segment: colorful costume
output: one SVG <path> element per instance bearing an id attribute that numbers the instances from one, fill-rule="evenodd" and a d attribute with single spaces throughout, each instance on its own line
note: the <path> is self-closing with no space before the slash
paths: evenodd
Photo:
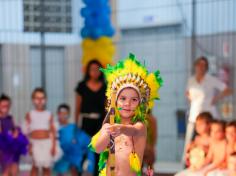
<path id="1" fill-rule="evenodd" d="M 8 115 L 8 116 L 0 118 L 0 163 L 1 167 L 3 170 L 10 165 L 14 163 L 19 163 L 20 157 L 21 155 L 25 155 L 27 152 L 27 147 L 29 143 L 27 138 L 22 133 L 20 128 L 14 126 L 13 120 L 12 116 Z"/>
<path id="2" fill-rule="evenodd" d="M 107 109 L 110 112 L 112 101 L 111 97 L 113 97 L 115 92 L 116 99 L 121 91 L 125 88 L 129 87 L 135 89 L 139 95 L 140 99 L 140 104 L 136 110 L 135 115 L 132 119 L 132 122 L 135 123 L 139 121 L 146 123 L 147 113 L 152 108 L 154 104 L 154 100 L 159 98 L 158 90 L 162 84 L 162 80 L 160 76 L 159 70 L 153 73 L 149 73 L 145 67 L 138 61 L 136 59 L 134 55 L 130 54 L 126 60 L 118 62 L 115 66 L 108 65 L 107 69 L 101 69 L 105 75 L 107 82 L 107 90 L 106 95 L 108 100 Z M 129 159 L 131 170 L 137 174 L 137 175 L 141 175 L 141 164 L 139 160 L 138 156 L 134 151 L 130 153 Z M 100 173 L 102 174 L 107 173 L 101 169 L 106 169 L 106 161 L 109 154 L 108 149 L 101 154 L 99 165 Z M 99 131 L 92 139 L 90 146 L 93 150 L 95 150 L 94 146 L 99 136 Z M 118 110 L 119 109 L 115 108 L 115 123 L 121 123 L 121 118 L 119 115 Z"/>
<path id="3" fill-rule="evenodd" d="M 78 172 L 82 173 L 83 169 L 90 173 L 94 173 L 95 162 L 95 158 L 94 153 L 90 151 L 87 147 L 90 141 L 90 138 L 85 132 L 78 128 L 73 124 L 69 124 L 65 126 L 62 126 L 59 130 L 59 142 L 64 154 L 61 159 L 57 162 L 56 163 L 54 167 L 55 172 L 62 173 L 60 174 L 65 173 L 69 171 L 71 167 L 75 167 L 78 171 Z M 85 168 L 81 168 L 85 159 Z"/>
<path id="4" fill-rule="evenodd" d="M 34 163 L 35 166 L 39 168 L 50 168 L 53 164 L 56 161 L 62 156 L 62 152 L 59 146 L 59 144 L 56 144 L 56 152 L 55 156 L 52 156 L 51 152 L 53 145 L 53 139 L 49 137 L 50 138 L 42 139 L 31 139 L 30 141 L 32 145 L 32 155 Z M 40 111 L 33 110 L 29 112 L 30 123 L 26 124 L 26 133 L 30 133 L 37 130 L 43 130 L 50 131 L 50 123 L 52 115 L 48 110 Z"/>

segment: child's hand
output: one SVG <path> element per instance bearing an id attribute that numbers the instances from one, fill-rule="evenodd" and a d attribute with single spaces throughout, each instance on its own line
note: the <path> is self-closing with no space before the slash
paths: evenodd
<path id="1" fill-rule="evenodd" d="M 18 129 L 15 129 L 12 134 L 13 136 L 13 138 L 17 138 L 19 136 L 19 132 Z"/>
<path id="2" fill-rule="evenodd" d="M 121 125 L 119 124 L 113 124 L 115 125 L 111 125 L 107 126 L 105 130 L 106 130 L 108 134 L 113 135 L 111 136 L 116 137 L 120 135 L 121 133 Z"/>
<path id="3" fill-rule="evenodd" d="M 54 156 L 55 156 L 56 152 L 56 146 L 54 144 L 51 150 L 51 155 Z"/>

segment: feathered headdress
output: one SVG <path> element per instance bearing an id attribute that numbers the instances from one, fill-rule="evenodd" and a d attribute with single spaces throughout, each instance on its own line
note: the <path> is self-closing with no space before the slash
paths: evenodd
<path id="1" fill-rule="evenodd" d="M 145 107 L 147 111 L 151 109 L 153 107 L 155 99 L 159 99 L 159 95 L 158 91 L 163 82 L 159 71 L 156 71 L 152 73 L 149 73 L 145 66 L 140 63 L 136 58 L 134 54 L 129 54 L 129 57 L 119 62 L 114 66 L 112 66 L 108 65 L 106 69 L 101 69 L 105 76 L 107 81 L 107 89 L 106 94 L 108 101 L 108 106 L 107 106 L 109 109 L 112 92 L 114 91 L 118 94 L 116 95 L 118 96 L 121 90 L 128 87 L 134 88 L 138 92 L 140 96 L 141 102 Z"/>

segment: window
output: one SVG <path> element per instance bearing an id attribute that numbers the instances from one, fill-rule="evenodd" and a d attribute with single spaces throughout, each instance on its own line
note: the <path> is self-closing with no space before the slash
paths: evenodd
<path id="1" fill-rule="evenodd" d="M 72 15 L 71 0 L 64 1 L 56 0 L 50 0 L 44 1 L 44 10 L 43 8 L 44 15 L 43 13 L 44 18 L 42 18 L 41 17 L 41 4 L 40 6 L 41 1 L 39 0 L 30 1 L 28 0 L 23 0 L 24 6 L 23 5 L 24 11 L 24 31 L 27 32 L 40 32 L 41 29 L 45 31 L 46 32 L 64 32 L 71 33 L 72 31 Z M 43 22 L 44 27 L 41 27 L 41 18 Z"/>
<path id="2" fill-rule="evenodd" d="M 64 48 L 62 47 L 47 47 L 45 53 L 46 59 L 45 68 L 46 88 L 48 98 L 47 107 L 47 108 L 53 112 L 56 112 L 57 105 L 61 103 L 61 102 L 65 102 L 64 87 L 64 81 L 65 70 L 64 72 L 65 67 Z M 43 85 L 41 83 L 42 79 L 42 74 L 41 55 L 41 51 L 39 47 L 31 47 L 30 50 L 30 57 L 31 79 L 31 89 L 32 91 L 35 87 L 39 87 Z"/>

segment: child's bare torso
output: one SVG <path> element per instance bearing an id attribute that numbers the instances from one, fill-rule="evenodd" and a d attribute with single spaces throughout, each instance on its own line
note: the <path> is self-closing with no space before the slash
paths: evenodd
<path id="1" fill-rule="evenodd" d="M 205 153 L 207 153 L 209 148 L 210 142 L 210 137 L 208 136 L 196 136 L 194 143 L 195 143 L 195 147 L 198 147 L 204 150 Z"/>
<path id="2" fill-rule="evenodd" d="M 116 161 L 115 170 L 115 175 L 118 176 L 135 176 L 136 174 L 130 169 L 129 156 L 130 154 L 133 150 L 133 148 L 138 155 L 141 163 L 142 160 L 146 142 L 146 136 L 138 137 L 133 137 L 134 147 L 133 145 L 131 136 L 127 136 L 122 134 L 122 135 L 119 136 L 115 138 L 115 163 Z M 107 175 L 110 175 L 109 160 L 108 158 L 107 169 Z"/>
<path id="3" fill-rule="evenodd" d="M 211 143 L 211 149 L 213 154 L 212 163 L 218 163 L 220 160 L 221 162 L 223 157 L 225 159 L 224 162 L 223 161 L 220 167 L 221 168 L 223 167 L 224 168 L 226 164 L 225 161 L 226 163 L 226 141 L 224 140 L 220 140 L 222 141 L 212 142 Z"/>

